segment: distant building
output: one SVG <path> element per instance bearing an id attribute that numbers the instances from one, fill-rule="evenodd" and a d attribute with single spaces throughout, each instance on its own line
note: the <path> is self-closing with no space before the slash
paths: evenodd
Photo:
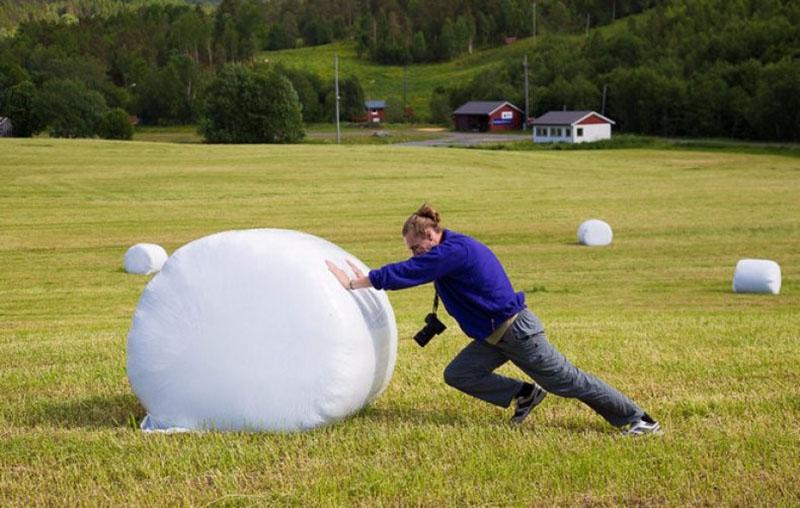
<path id="1" fill-rule="evenodd" d="M 522 129 L 523 112 L 508 101 L 472 101 L 464 104 L 454 111 L 453 116 L 456 131 L 477 132 L 493 132 Z"/>
<path id="2" fill-rule="evenodd" d="M 588 142 L 611 138 L 611 126 L 616 124 L 613 120 L 593 111 L 551 111 L 533 120 L 533 142 L 538 143 L 564 142 L 569 143 L 577 143 Z"/>
<path id="3" fill-rule="evenodd" d="M 370 123 L 380 123 L 385 121 L 385 111 L 386 105 L 385 101 L 381 100 L 369 100 L 364 103 L 366 111 L 366 121 Z"/>
<path id="4" fill-rule="evenodd" d="M 13 128 L 12 123 L 10 119 L 6 117 L 0 117 L 0 137 L 11 137 L 13 134 Z"/>

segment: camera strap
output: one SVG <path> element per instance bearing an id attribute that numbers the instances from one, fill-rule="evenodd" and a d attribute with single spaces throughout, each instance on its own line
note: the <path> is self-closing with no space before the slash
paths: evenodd
<path id="1" fill-rule="evenodd" d="M 439 298 L 438 291 L 435 291 L 435 294 L 433 304 L 432 312 L 433 314 L 437 314 L 439 302 Z"/>

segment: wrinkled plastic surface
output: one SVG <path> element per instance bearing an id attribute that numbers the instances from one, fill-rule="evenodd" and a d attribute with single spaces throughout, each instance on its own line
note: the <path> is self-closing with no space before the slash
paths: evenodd
<path id="1" fill-rule="evenodd" d="M 177 250 L 145 289 L 134 314 L 132 328 L 128 337 L 128 375 L 132 388 L 148 413 L 148 429 L 287 431 L 309 429 L 337 421 L 356 412 L 375 399 L 389 384 L 396 360 L 397 332 L 393 310 L 385 293 L 373 289 L 345 290 L 326 267 L 326 258 L 344 268 L 348 258 L 367 273 L 368 267 L 334 244 L 308 234 L 284 230 L 262 229 L 219 233 L 192 242 Z"/>
<path id="2" fill-rule="evenodd" d="M 124 257 L 124 268 L 126 272 L 134 274 L 145 275 L 157 272 L 162 268 L 168 257 L 166 251 L 160 246 L 156 244 L 144 243 L 139 243 L 129 248 Z"/>
<path id="3" fill-rule="evenodd" d="M 609 224 L 601 220 L 595 219 L 591 219 L 582 223 L 579 227 L 577 233 L 578 243 L 588 246 L 605 246 L 611 244 L 613 237 L 613 233 Z"/>
<path id="4" fill-rule="evenodd" d="M 781 272 L 780 267 L 777 262 L 769 260 L 757 259 L 741 259 L 737 264 L 734 275 L 733 284 L 733 291 L 737 293 L 764 293 L 779 294 L 781 286 Z"/>

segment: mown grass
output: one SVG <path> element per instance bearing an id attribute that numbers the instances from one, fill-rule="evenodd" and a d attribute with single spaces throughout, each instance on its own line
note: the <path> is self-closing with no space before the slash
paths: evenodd
<path id="1" fill-rule="evenodd" d="M 404 124 L 383 124 L 379 126 L 372 126 L 344 123 L 340 128 L 340 144 L 357 145 L 381 145 L 402 143 L 412 141 L 418 141 L 440 137 L 442 133 L 424 131 L 431 126 Z M 158 127 L 147 126 L 137 127 L 134 134 L 134 140 L 139 141 L 177 143 L 204 143 L 203 137 L 194 125 Z M 334 123 L 328 124 L 309 124 L 305 126 L 306 135 L 302 143 L 313 144 L 336 144 L 336 127 Z"/>
<path id="2" fill-rule="evenodd" d="M 777 155 L 793 157 L 800 157 L 800 144 L 790 143 L 749 141 L 719 138 L 669 138 L 630 134 L 614 134 L 612 138 L 588 143 L 533 143 L 529 140 L 498 143 L 485 143 L 476 148 L 494 150 L 531 151 L 559 151 L 629 149 L 636 149 L 643 148 L 664 150 L 668 149 L 689 150 L 697 150 L 707 152 L 721 152 L 760 155 Z"/>
<path id="3" fill-rule="evenodd" d="M 290 505 L 563 506 L 668 505 L 796 506 L 800 501 L 797 475 L 800 402 L 799 303 L 800 168 L 795 157 L 658 149 L 528 152 L 357 146 L 246 146 L 53 140 L 0 140 L 0 492 L 0 505 Z M 542 318 L 552 341 L 576 364 L 617 386 L 662 421 L 667 432 L 658 439 L 625 439 L 579 402 L 549 396 L 520 430 L 507 425 L 508 412 L 477 402 L 445 386 L 440 371 L 467 341 L 448 318 L 449 330 L 422 351 L 410 339 L 430 305 L 429 286 L 390 294 L 401 335 L 397 368 L 389 388 L 370 408 L 334 426 L 300 434 L 143 435 L 131 425 L 145 413 L 130 390 L 125 373 L 125 344 L 131 316 L 146 280 L 120 271 L 124 250 L 137 241 L 157 242 L 171 251 L 194 238 L 222 230 L 257 227 L 295 228 L 330 239 L 374 267 L 406 255 L 399 233 L 404 218 L 423 200 L 432 200 L 442 211 L 447 226 L 477 236 L 496 250 L 517 288 L 528 292 L 528 302 Z M 782 264 L 783 288 L 780 296 L 732 294 L 731 279 L 736 261 L 743 257 L 771 258 Z M 609 248 L 584 248 L 575 244 L 578 223 L 593 216 L 613 225 L 616 239 Z"/>

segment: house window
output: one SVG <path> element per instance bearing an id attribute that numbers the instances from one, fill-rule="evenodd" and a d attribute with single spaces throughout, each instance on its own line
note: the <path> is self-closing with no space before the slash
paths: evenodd
<path id="1" fill-rule="evenodd" d="M 583 135 L 583 128 L 577 128 L 577 135 L 578 137 L 582 137 Z"/>
<path id="2" fill-rule="evenodd" d="M 564 129 L 564 136 L 566 137 L 570 137 L 571 133 L 570 134 L 571 128 L 568 127 Z"/>

